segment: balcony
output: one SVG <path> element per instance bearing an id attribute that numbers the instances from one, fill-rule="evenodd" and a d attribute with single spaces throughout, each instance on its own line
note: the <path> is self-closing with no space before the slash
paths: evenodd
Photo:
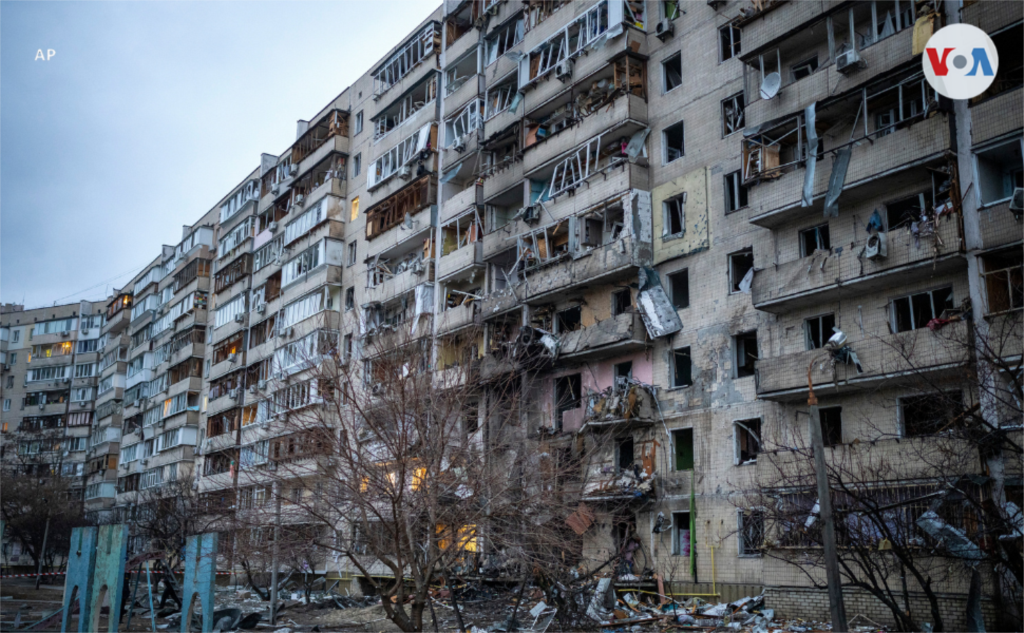
<path id="1" fill-rule="evenodd" d="M 409 204 L 410 214 L 397 214 L 393 219 L 390 213 L 375 214 L 375 217 L 367 216 L 368 236 L 368 244 L 367 259 L 371 260 L 378 256 L 383 259 L 393 258 L 395 255 L 422 248 L 422 240 L 430 235 L 437 221 L 438 210 L 433 201 L 437 198 L 432 195 L 420 200 L 419 204 Z M 369 237 L 370 222 L 371 218 L 375 223 L 373 237 Z M 436 191 L 432 182 L 429 189 Z M 402 209 L 396 205 L 396 210 Z"/>
<path id="2" fill-rule="evenodd" d="M 517 186 L 522 190 L 524 175 L 524 164 L 522 160 L 516 160 L 493 167 L 483 181 L 483 200 L 489 200 L 495 196 Z"/>
<path id="3" fill-rule="evenodd" d="M 198 393 L 202 388 L 203 379 L 199 376 L 194 376 L 182 379 L 169 385 L 167 391 L 167 398 L 171 398 L 181 393 L 188 392 Z"/>
<path id="4" fill-rule="evenodd" d="M 232 355 L 234 359 L 227 359 L 213 365 L 210 369 L 208 381 L 214 381 L 230 373 L 246 366 L 246 351 L 239 351 Z"/>
<path id="5" fill-rule="evenodd" d="M 423 263 L 423 272 L 417 272 L 411 268 L 393 276 L 374 287 L 364 289 L 364 303 L 384 303 L 411 291 L 417 286 L 434 280 L 434 263 L 428 261 Z"/>
<path id="6" fill-rule="evenodd" d="M 202 493 L 231 488 L 234 484 L 233 474 L 230 470 L 226 472 L 210 475 L 204 475 L 199 481 L 199 491 Z"/>
<path id="7" fill-rule="evenodd" d="M 562 426 L 563 430 L 575 430 L 580 425 L 570 423 L 570 418 L 578 417 L 581 412 L 584 426 L 592 431 L 612 428 L 619 429 L 653 424 L 659 418 L 657 400 L 647 389 L 638 385 L 631 385 L 626 388 L 607 389 L 602 392 L 588 394 L 585 398 L 585 407 L 582 411 L 576 410 L 568 411 L 563 414 Z"/>
<path id="8" fill-rule="evenodd" d="M 444 98 L 444 106 L 446 114 L 453 114 L 468 103 L 472 99 L 482 95 L 483 93 L 484 76 L 473 73 L 461 78 L 461 82 L 458 87 Z M 475 66 L 475 58 L 472 65 Z"/>
<path id="9" fill-rule="evenodd" d="M 483 245 L 482 240 L 468 244 L 441 257 L 438 263 L 438 281 L 444 281 L 453 278 L 458 275 L 467 275 L 474 271 L 482 274 L 484 270 L 483 253 Z"/>
<path id="10" fill-rule="evenodd" d="M 819 396 L 849 393 L 865 387 L 890 386 L 921 378 L 921 374 L 939 372 L 955 377 L 957 368 L 968 361 L 967 336 L 967 324 L 961 321 L 951 323 L 935 332 L 925 328 L 875 338 L 849 342 L 849 347 L 857 354 L 864 372 L 858 373 L 855 365 L 836 362 L 833 377 L 828 351 L 823 349 L 808 350 L 756 361 L 756 385 L 758 397 L 778 401 L 799 401 L 807 399 L 808 367 L 813 364 L 811 378 Z"/>
<path id="11" fill-rule="evenodd" d="M 296 182 L 300 179 L 311 169 L 326 158 L 333 152 L 338 152 L 347 155 L 349 154 L 349 140 L 347 136 L 343 136 L 339 134 L 335 134 L 326 140 L 299 162 L 298 173 L 297 171 Z"/>
<path id="12" fill-rule="evenodd" d="M 945 165 L 944 153 L 949 147 L 949 125 L 946 115 L 938 114 L 869 142 L 865 140 L 853 148 L 839 207 L 843 208 L 877 196 L 879 191 L 895 188 L 905 177 L 903 173 L 910 168 Z M 763 181 L 749 189 L 748 196 L 751 215 L 750 222 L 768 228 L 779 228 L 784 224 L 803 217 L 821 216 L 831 173 L 831 160 L 818 160 L 813 186 L 813 199 L 810 207 L 800 207 L 805 171 L 803 165 L 772 180 Z M 872 185 L 865 191 L 859 188 L 868 184 Z"/>
<path id="13" fill-rule="evenodd" d="M 1024 126 L 1024 108 L 1021 108 L 1021 101 L 1024 96 L 1024 89 L 1018 88 L 998 94 L 970 107 L 971 119 L 971 129 L 972 143 L 976 145 L 1020 129 Z"/>
<path id="14" fill-rule="evenodd" d="M 1009 200 L 1002 203 L 987 207 L 978 211 L 981 242 L 981 248 L 984 250 L 1020 242 L 1022 238 L 1022 220 L 1009 210 Z"/>
<path id="15" fill-rule="evenodd" d="M 943 275 L 966 268 L 966 261 L 962 254 L 959 218 L 952 214 L 938 219 L 934 239 L 923 235 L 916 239 L 907 228 L 894 229 L 886 234 L 888 252 L 886 257 L 876 259 L 858 258 L 865 246 L 866 238 L 844 247 L 840 254 L 834 254 L 834 250 L 824 258 L 820 255 L 807 257 L 757 271 L 754 276 L 752 287 L 752 301 L 755 308 L 774 313 L 780 313 L 827 302 L 843 293 L 846 297 L 853 293 L 864 294 Z"/>
<path id="16" fill-rule="evenodd" d="M 648 348 L 647 330 L 639 313 L 629 312 L 613 316 L 594 325 L 560 335 L 558 358 L 571 362 L 581 362 L 633 353 Z"/>
<path id="17" fill-rule="evenodd" d="M 467 301 L 455 307 L 443 311 L 436 317 L 437 329 L 438 334 L 449 333 L 453 332 L 468 326 L 480 324 L 479 311 L 479 302 L 471 301 Z"/>
<path id="18" fill-rule="evenodd" d="M 440 223 L 445 223 L 469 209 L 483 204 L 482 190 L 479 186 L 472 185 L 446 199 L 441 206 Z"/>
<path id="19" fill-rule="evenodd" d="M 742 31 L 742 44 L 745 51 L 755 52 L 791 32 L 796 28 L 823 17 L 830 10 L 842 4 L 844 0 L 823 0 L 814 2 L 783 2 L 765 3 L 766 9 L 750 19 L 743 20 Z"/>

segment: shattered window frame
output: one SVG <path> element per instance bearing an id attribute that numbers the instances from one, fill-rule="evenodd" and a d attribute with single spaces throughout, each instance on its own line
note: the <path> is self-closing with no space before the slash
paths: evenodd
<path id="1" fill-rule="evenodd" d="M 888 304 L 890 315 L 890 325 L 894 333 L 908 332 L 926 327 L 931 320 L 940 317 L 944 310 L 955 308 L 953 289 L 952 285 L 931 289 L 892 299 Z M 937 292 L 940 299 L 944 293 L 945 298 L 940 307 L 936 300 Z"/>
<path id="2" fill-rule="evenodd" d="M 904 438 L 932 436 L 939 431 L 958 414 L 962 412 L 966 406 L 963 391 L 959 390 L 948 390 L 930 394 L 916 394 L 897 397 L 898 427 L 898 436 Z M 936 416 L 932 419 L 923 419 L 927 416 Z"/>
<path id="3" fill-rule="evenodd" d="M 826 251 L 830 250 L 831 246 L 829 223 L 827 222 L 821 224 L 797 231 L 798 233 L 801 259 L 811 256 L 818 250 Z M 813 239 L 814 248 L 808 248 Z"/>
<path id="4" fill-rule="evenodd" d="M 725 193 L 724 197 L 725 209 L 726 214 L 741 210 L 749 205 L 749 200 L 747 188 L 744 184 L 741 171 L 738 170 L 725 175 L 723 178 Z"/>
<path id="5" fill-rule="evenodd" d="M 729 295 L 744 293 L 739 287 L 748 271 L 754 268 L 754 256 L 752 248 L 747 248 L 728 254 L 728 261 L 729 283 Z M 742 274 L 738 274 L 737 258 L 750 258 L 750 265 L 745 268 Z"/>
<path id="6" fill-rule="evenodd" d="M 679 50 L 674 54 L 669 56 L 661 62 L 662 72 L 662 94 L 668 94 L 683 85 L 681 52 Z M 672 70 L 676 72 L 677 76 L 675 80 L 675 84 L 670 86 L 672 78 L 671 74 Z M 675 67 L 679 67 L 677 71 Z"/>
<path id="7" fill-rule="evenodd" d="M 758 417 L 733 421 L 734 449 L 734 465 L 742 466 L 756 463 L 759 455 L 763 450 L 763 445 L 761 440 L 762 432 L 762 419 Z"/>
<path id="8" fill-rule="evenodd" d="M 744 93 L 740 92 L 722 100 L 721 104 L 722 126 L 722 139 L 734 134 L 742 131 L 745 125 L 745 112 Z"/>
<path id="9" fill-rule="evenodd" d="M 693 366 L 690 346 L 680 347 L 672 350 L 672 388 L 675 389 L 691 387 L 694 383 L 693 378 Z M 685 358 L 685 372 L 682 372 L 682 368 L 679 363 Z"/>
<path id="10" fill-rule="evenodd" d="M 719 63 L 723 63 L 739 55 L 741 51 L 741 30 L 732 23 L 719 27 Z M 728 38 L 725 37 L 728 32 Z"/>
<path id="11" fill-rule="evenodd" d="M 834 312 L 830 312 L 806 318 L 804 321 L 805 345 L 807 351 L 818 349 L 822 349 L 832 335 L 832 329 L 835 325 L 836 321 Z M 816 341 L 813 324 L 817 322 L 818 335 Z M 826 326 L 826 320 L 831 320 L 831 325 Z"/>
<path id="12" fill-rule="evenodd" d="M 690 307 L 688 268 L 684 268 L 667 274 L 667 285 L 670 291 L 672 304 L 676 310 L 684 309 Z M 680 292 L 678 294 L 676 290 L 683 290 L 685 287 L 685 293 Z M 679 298 L 677 294 L 685 295 Z M 685 302 L 680 300 L 685 298 Z M 684 281 L 679 282 L 680 278 Z"/>
<path id="13" fill-rule="evenodd" d="M 520 11 L 494 30 L 484 41 L 484 66 L 487 67 L 494 63 L 522 41 L 525 34 L 524 12 Z"/>
<path id="14" fill-rule="evenodd" d="M 735 361 L 734 378 L 742 378 L 754 376 L 756 372 L 755 368 L 755 364 L 759 357 L 759 345 L 757 337 L 757 329 L 736 334 L 733 338 L 734 356 Z M 751 346 L 754 350 L 751 354 Z"/>
<path id="15" fill-rule="evenodd" d="M 662 201 L 662 208 L 663 219 L 662 224 L 662 238 L 676 238 L 684 236 L 686 231 L 685 206 L 687 195 L 686 191 Z M 678 227 L 678 231 L 671 230 Z"/>
<path id="16" fill-rule="evenodd" d="M 1014 187 L 1024 187 L 1024 163 L 1013 164 L 1008 167 L 1006 162 L 999 162 L 986 160 L 986 155 L 992 155 L 999 151 L 1016 144 L 1018 156 L 1024 154 L 1024 137 L 1017 137 L 1004 142 L 994 143 L 972 151 L 975 179 L 978 184 L 977 191 L 977 201 L 983 208 L 1003 203 L 1012 198 Z M 996 188 L 1000 189 L 999 193 L 992 193 Z M 989 164 L 997 164 L 994 169 Z"/>
<path id="17" fill-rule="evenodd" d="M 1024 258 L 1019 247 L 1001 251 L 985 254 L 980 257 L 983 270 L 980 274 L 984 283 L 986 300 L 986 316 L 995 315 L 1024 309 Z"/>
<path id="18" fill-rule="evenodd" d="M 666 126 L 662 132 L 662 156 L 663 164 L 667 165 L 680 159 L 685 156 L 685 128 L 684 121 L 680 120 L 670 125 Z M 679 138 L 679 143 L 678 147 L 669 147 L 669 136 L 674 135 L 678 130 Z M 678 153 L 674 157 L 673 153 Z"/>

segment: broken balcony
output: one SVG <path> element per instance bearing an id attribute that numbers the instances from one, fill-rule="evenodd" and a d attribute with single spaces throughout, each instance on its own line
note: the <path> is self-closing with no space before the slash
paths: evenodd
<path id="1" fill-rule="evenodd" d="M 476 97 L 447 117 L 442 125 L 444 130 L 442 164 L 444 171 L 444 182 L 453 177 L 451 173 L 457 163 L 464 162 L 470 157 L 474 156 L 479 146 L 479 137 L 482 131 L 483 99 Z"/>
<path id="2" fill-rule="evenodd" d="M 567 332 L 559 336 L 558 358 L 570 363 L 585 362 L 633 353 L 646 349 L 650 344 L 645 326 L 639 312 L 625 312 L 606 319 L 588 327 L 583 327 L 574 331 Z"/>
<path id="3" fill-rule="evenodd" d="M 825 303 L 851 292 L 862 294 L 883 291 L 896 285 L 907 284 L 966 269 L 959 216 L 951 213 L 920 225 L 919 234 L 912 233 L 910 225 L 895 228 L 871 238 L 866 235 L 840 249 L 819 250 L 806 257 L 756 271 L 751 290 L 754 308 L 769 312 L 780 313 Z M 864 255 L 869 238 L 873 244 L 879 240 L 885 240 L 885 254 Z"/>
<path id="4" fill-rule="evenodd" d="M 811 378 L 818 396 L 851 393 L 863 389 L 884 385 L 888 387 L 930 376 L 932 381 L 945 377 L 954 378 L 968 360 L 967 349 L 963 342 L 967 339 L 967 323 L 955 320 L 935 332 L 926 327 L 876 338 L 848 342 L 847 347 L 855 352 L 863 372 L 857 370 L 856 364 L 844 362 L 845 358 L 831 362 L 832 353 L 825 349 L 815 349 L 756 360 L 756 387 L 758 397 L 778 401 L 806 401 L 808 388 L 808 370 L 811 366 Z"/>
<path id="5" fill-rule="evenodd" d="M 378 109 L 372 120 L 374 131 L 373 143 L 377 144 L 393 132 L 401 128 L 411 130 L 416 130 L 434 119 L 436 112 L 434 105 L 437 96 L 439 73 L 431 72 L 404 94 L 400 95 L 392 102 L 386 106 Z M 397 134 L 402 135 L 400 130 Z"/>
<path id="6" fill-rule="evenodd" d="M 424 240 L 429 238 L 433 227 L 437 225 L 436 184 L 432 178 L 426 176 L 394 195 L 371 207 L 366 214 L 366 238 L 368 242 L 368 254 L 371 258 L 378 257 L 392 259 L 401 252 L 424 247 Z"/>
<path id="7" fill-rule="evenodd" d="M 654 396 L 648 388 L 638 384 L 625 382 L 600 392 L 590 393 L 585 396 L 584 428 L 593 431 L 606 429 L 648 425 L 658 420 L 657 404 Z"/>
<path id="8" fill-rule="evenodd" d="M 869 184 L 874 192 L 892 187 L 906 177 L 906 170 L 918 167 L 939 167 L 946 163 L 944 156 L 949 146 L 949 128 L 947 115 L 939 110 L 935 93 L 927 86 L 922 73 L 911 73 L 888 78 L 831 102 L 817 110 L 815 129 L 819 142 L 815 156 L 811 158 L 804 113 L 750 131 L 742 141 L 744 183 L 748 185 L 748 202 L 752 211 L 751 222 L 767 228 L 775 228 L 788 221 L 822 212 L 833 169 L 844 153 L 849 152 L 845 179 L 836 181 L 835 193 L 842 207 L 859 186 Z M 811 206 L 801 207 L 805 184 L 810 188 Z M 808 183 L 808 167 L 814 166 Z"/>
<path id="9" fill-rule="evenodd" d="M 910 0 L 892 0 L 873 2 L 869 0 L 848 8 L 843 8 L 785 38 L 776 45 L 745 57 L 746 117 L 748 126 L 755 126 L 782 116 L 800 111 L 811 104 L 829 100 L 840 87 L 846 88 L 873 77 L 885 75 L 913 60 L 913 10 Z M 762 96 L 761 86 L 765 84 L 765 76 L 778 74 L 781 88 L 768 100 Z M 850 44 L 850 32 L 854 33 L 855 51 Z M 874 19 L 872 13 L 872 4 L 876 5 Z"/>
<path id="10" fill-rule="evenodd" d="M 413 251 L 408 257 L 391 260 L 379 260 L 369 263 L 367 269 L 368 282 L 364 294 L 365 303 L 382 303 L 390 301 L 413 290 L 417 286 L 424 283 L 434 282 L 434 261 L 421 258 L 419 252 Z"/>
<path id="11" fill-rule="evenodd" d="M 656 455 L 658 443 L 654 440 L 634 441 L 631 437 L 620 440 L 618 446 L 594 455 L 588 465 L 588 474 L 584 483 L 583 500 L 590 502 L 600 502 L 620 504 L 650 500 L 655 493 L 655 485 L 657 460 Z"/>
<path id="12" fill-rule="evenodd" d="M 438 280 L 443 281 L 480 275 L 481 280 L 484 272 L 482 239 L 484 227 L 480 212 L 476 207 L 472 208 L 442 226 L 440 234 L 440 256 L 438 262 Z"/>
<path id="13" fill-rule="evenodd" d="M 456 296 L 454 300 L 459 302 L 444 308 L 437 316 L 437 330 L 439 334 L 453 332 L 463 328 L 480 325 L 479 312 L 480 302 L 467 297 Z"/>
<path id="14" fill-rule="evenodd" d="M 320 158 L 319 151 L 316 157 L 317 161 L 296 178 L 291 188 L 292 194 L 286 209 L 290 213 L 300 213 L 304 209 L 308 209 L 328 195 L 332 196 L 336 206 L 341 206 L 341 198 L 346 197 L 347 187 L 347 155 L 331 149 Z M 321 148 L 326 148 L 329 144 Z"/>
<path id="15" fill-rule="evenodd" d="M 444 69 L 444 107 L 446 113 L 455 112 L 467 104 L 469 100 L 483 93 L 483 76 L 478 74 L 477 61 L 477 51 L 474 47 L 468 53 L 458 57 L 447 57 L 449 61 Z"/>
<path id="16" fill-rule="evenodd" d="M 418 83 L 427 69 L 437 69 L 437 55 L 440 51 L 441 39 L 440 23 L 431 22 L 420 31 L 408 39 L 395 49 L 384 62 L 371 73 L 374 79 L 373 99 L 378 99 L 386 92 L 393 89 L 403 94 L 407 88 Z"/>
<path id="17" fill-rule="evenodd" d="M 514 189 L 518 189 L 520 200 L 517 208 L 522 206 L 521 201 L 523 188 L 524 168 L 521 151 L 519 125 L 515 124 L 487 138 L 482 145 L 482 166 L 479 172 L 479 179 L 483 181 L 482 192 L 483 199 L 489 199 Z"/>
<path id="18" fill-rule="evenodd" d="M 338 152 L 348 156 L 349 149 L 348 111 L 333 109 L 319 121 L 308 128 L 298 139 L 292 147 L 291 154 L 291 161 L 298 165 L 297 178 L 301 176 L 333 152 Z"/>

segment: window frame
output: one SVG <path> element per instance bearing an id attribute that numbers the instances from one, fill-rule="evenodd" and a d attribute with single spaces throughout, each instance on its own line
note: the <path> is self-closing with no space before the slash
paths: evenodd
<path id="1" fill-rule="evenodd" d="M 825 336 L 825 331 L 822 319 L 828 317 L 832 317 L 833 323 L 832 327 L 836 327 L 835 312 L 828 312 L 805 318 L 804 323 L 805 352 L 818 349 L 823 349 L 825 344 L 832 335 Z M 817 320 L 819 324 L 821 343 L 820 347 L 813 347 L 812 333 L 809 326 L 811 322 Z"/>
<path id="2" fill-rule="evenodd" d="M 763 420 L 761 417 L 749 418 L 733 420 L 734 466 L 747 466 L 756 464 L 758 457 L 763 450 L 763 442 L 761 438 L 763 434 Z M 757 452 L 752 459 L 748 459 L 744 462 L 741 458 L 740 437 L 741 430 L 753 435 L 757 445 Z M 757 421 L 757 434 L 745 424 Z"/>
<path id="3" fill-rule="evenodd" d="M 749 206 L 749 192 L 743 182 L 741 169 L 723 175 L 723 184 L 724 190 L 723 201 L 725 205 L 725 213 L 729 214 L 737 212 Z M 735 204 L 734 208 L 729 209 L 731 200 Z"/>
<path id="4" fill-rule="evenodd" d="M 738 288 L 744 278 L 749 270 L 755 270 L 753 247 L 749 247 L 727 254 L 728 264 L 728 277 L 729 295 L 740 294 L 746 294 Z M 751 261 L 751 267 L 737 280 L 735 289 L 733 288 L 734 270 L 734 257 L 749 254 Z"/>
<path id="5" fill-rule="evenodd" d="M 662 131 L 661 135 L 662 139 L 662 164 L 667 165 L 672 163 L 685 157 L 685 124 L 684 120 L 679 120 L 674 123 L 665 126 Z M 676 127 L 678 127 L 682 136 L 682 140 L 681 147 L 679 151 L 679 155 L 669 160 L 668 134 Z"/>
<path id="6" fill-rule="evenodd" d="M 894 333 L 909 332 L 921 329 L 927 327 L 927 321 L 923 324 L 917 326 L 914 311 L 913 297 L 928 294 L 929 300 L 932 316 L 928 321 L 937 318 L 942 314 L 941 310 L 936 312 L 935 298 L 934 292 L 949 290 L 949 303 L 955 308 L 956 304 L 954 299 L 953 284 L 949 285 L 933 288 L 897 297 L 892 299 L 888 302 L 891 331 Z M 912 324 L 909 329 L 900 330 L 897 315 L 896 302 L 906 300 L 908 300 L 909 314 Z"/>
<path id="7" fill-rule="evenodd" d="M 813 231 L 815 236 L 816 250 L 831 250 L 831 244 L 830 227 L 828 221 L 820 224 L 803 229 L 798 230 L 798 235 L 801 258 L 805 258 L 813 255 L 815 251 L 806 252 L 805 236 Z M 824 234 L 828 243 L 828 247 L 820 248 L 823 227 L 824 229 Z"/>
<path id="8" fill-rule="evenodd" d="M 683 347 L 673 348 L 672 353 L 672 360 L 671 389 L 679 389 L 692 387 L 694 383 L 693 376 L 693 370 L 692 347 L 688 345 Z M 689 380 L 688 384 L 677 384 L 678 372 L 677 363 L 680 356 L 685 356 L 689 361 L 689 369 L 688 367 Z"/>
<path id="9" fill-rule="evenodd" d="M 682 192 L 678 194 L 667 198 L 662 203 L 662 240 L 682 238 L 686 233 L 686 210 L 687 192 Z M 671 208 L 673 204 L 678 205 L 679 223 L 680 231 L 673 233 L 669 232 L 670 228 L 670 220 Z"/>
<path id="10" fill-rule="evenodd" d="M 684 268 L 666 274 L 666 285 L 669 290 L 671 303 L 676 311 L 689 308 L 690 304 L 689 279 L 689 268 Z M 680 277 L 684 277 L 686 288 L 685 305 L 679 305 L 676 296 L 676 280 Z"/>
<path id="11" fill-rule="evenodd" d="M 746 516 L 760 516 L 761 525 L 762 547 L 764 543 L 765 529 L 765 512 L 764 508 L 758 507 L 752 508 L 737 508 L 737 543 L 738 547 L 737 554 L 739 558 L 762 558 L 763 554 L 762 550 L 747 551 L 746 547 L 745 520 Z"/>
<path id="12" fill-rule="evenodd" d="M 742 51 L 742 38 L 740 29 L 731 22 L 718 28 L 719 65 L 731 59 L 737 58 Z M 723 32 L 729 28 L 729 46 L 730 50 L 728 56 L 725 55 L 725 50 L 723 46 Z M 739 39 L 735 36 L 739 34 Z"/>
<path id="13" fill-rule="evenodd" d="M 720 104 L 720 109 L 722 120 L 722 139 L 726 138 L 742 131 L 745 123 L 745 97 L 743 92 L 741 91 L 723 99 Z M 726 106 L 729 102 L 739 110 L 738 127 L 731 132 L 727 131 L 727 119 L 725 110 Z"/>
<path id="14" fill-rule="evenodd" d="M 681 51 L 677 51 L 676 53 L 668 56 L 660 62 L 662 73 L 662 94 L 665 95 L 679 88 L 683 85 L 682 74 L 682 66 Z M 668 64 L 676 62 L 674 61 L 678 60 L 679 68 L 679 82 L 675 86 L 669 87 Z"/>

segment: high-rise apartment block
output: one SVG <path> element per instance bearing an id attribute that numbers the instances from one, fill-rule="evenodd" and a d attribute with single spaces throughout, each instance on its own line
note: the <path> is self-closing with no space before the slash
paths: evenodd
<path id="1" fill-rule="evenodd" d="M 583 530 L 583 558 L 599 564 L 638 534 L 656 570 L 674 569 L 674 585 L 692 593 L 766 590 L 778 610 L 827 618 L 827 604 L 793 566 L 764 555 L 765 510 L 744 504 L 746 492 L 780 476 L 775 454 L 807 440 L 809 384 L 817 397 L 829 460 L 864 450 L 899 461 L 907 441 L 927 441 L 941 412 L 910 383 L 924 379 L 948 397 L 978 399 L 1019 443 L 1021 425 L 979 394 L 957 395 L 972 348 L 949 344 L 1020 324 L 1022 289 L 1023 5 L 1017 2 L 914 0 L 838 1 L 449 0 L 320 111 L 297 123 L 295 144 L 258 157 L 260 163 L 126 285 L 106 301 L 27 310 L 5 306 L 2 316 L 4 465 L 80 477 L 86 511 L 99 521 L 130 518 L 142 497 L 188 478 L 203 496 L 240 510 L 259 507 L 271 494 L 262 475 L 290 448 L 266 424 L 279 408 L 314 403 L 323 384 L 302 374 L 301 359 L 332 351 L 363 370 L 361 389 L 375 389 L 374 356 L 384 332 L 403 331 L 402 348 L 436 373 L 471 365 L 486 409 L 488 380 L 511 375 L 522 395 L 522 437 L 554 455 L 590 441 L 589 468 L 599 475 L 583 496 L 593 523 Z M 999 73 L 988 92 L 970 101 L 949 101 L 929 87 L 922 70 L 922 46 L 934 29 L 960 21 L 987 31 L 999 50 Z M 903 475 L 874 483 L 895 501 L 934 492 L 909 466 Z M 1021 467 L 1018 456 L 1007 462 L 998 499 L 1021 498 Z M 525 339 L 541 342 L 546 362 L 528 366 L 510 350 Z M 780 485 L 778 501 L 815 505 L 815 494 Z M 995 373 L 985 379 L 1010 390 L 1021 378 Z M 998 357 L 1021 355 L 1019 331 Z M 631 471 L 646 484 L 641 493 L 621 481 Z M 859 612 L 886 617 L 866 602 Z"/>

